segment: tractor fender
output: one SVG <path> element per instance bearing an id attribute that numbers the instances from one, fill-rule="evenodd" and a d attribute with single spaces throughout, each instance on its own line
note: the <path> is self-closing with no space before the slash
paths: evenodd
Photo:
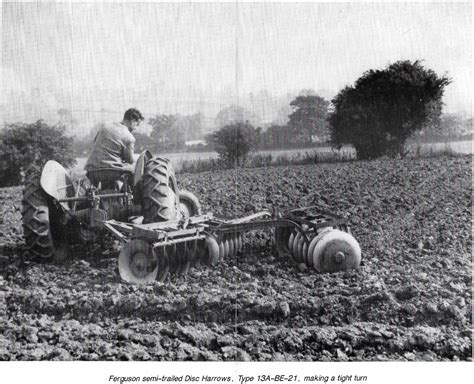
<path id="1" fill-rule="evenodd" d="M 138 158 L 136 163 L 135 168 L 133 179 L 133 187 L 135 187 L 140 181 L 144 173 L 146 163 L 153 157 L 150 151 L 146 150 L 142 152 L 141 153 Z"/>
<path id="2" fill-rule="evenodd" d="M 42 169 L 40 180 L 40 186 L 48 195 L 57 200 L 75 196 L 75 187 L 67 170 L 57 162 L 53 160 L 49 160 Z M 69 206 L 67 202 L 60 203 L 65 209 L 69 210 Z"/>

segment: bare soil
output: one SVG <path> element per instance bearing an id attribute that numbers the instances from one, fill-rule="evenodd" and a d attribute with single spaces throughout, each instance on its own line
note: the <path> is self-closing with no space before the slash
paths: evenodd
<path id="1" fill-rule="evenodd" d="M 277 257 L 270 232 L 248 233 L 243 252 L 213 268 L 194 269 L 186 276 L 173 276 L 170 281 L 141 287 L 121 283 L 117 269 L 118 248 L 109 238 L 91 247 L 75 246 L 71 260 L 61 265 L 41 262 L 28 256 L 24 243 L 21 221 L 21 187 L 0 189 L 0 360 L 167 360 L 320 361 L 415 360 L 419 361 L 472 360 L 472 295 L 471 225 L 472 213 L 471 156 L 399 161 L 390 160 L 237 170 L 179 176 L 180 186 L 194 192 L 201 200 L 204 210 L 230 217 L 237 217 L 275 206 L 285 208 L 317 204 L 324 209 L 350 217 L 353 233 L 363 249 L 361 268 L 357 271 L 321 275 L 297 266 L 289 257 Z"/>

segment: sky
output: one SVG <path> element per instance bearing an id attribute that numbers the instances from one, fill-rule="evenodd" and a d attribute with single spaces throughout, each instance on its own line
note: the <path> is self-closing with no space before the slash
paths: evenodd
<path id="1" fill-rule="evenodd" d="M 83 127 L 99 119 L 119 120 L 124 110 L 132 106 L 141 109 L 145 114 L 202 112 L 211 117 L 228 104 L 242 104 L 251 108 L 265 120 L 271 119 L 284 104 L 303 89 L 312 89 L 329 100 L 342 88 L 355 82 L 366 70 L 383 68 L 397 60 L 423 60 L 424 65 L 442 75 L 446 74 L 454 80 L 445 91 L 445 113 L 472 113 L 472 5 L 468 3 L 178 3 L 109 2 L 89 3 L 66 2 L 32 3 L 2 2 L 2 87 L 1 112 L 4 121 L 53 120 L 58 118 L 57 109 L 68 108 Z"/>

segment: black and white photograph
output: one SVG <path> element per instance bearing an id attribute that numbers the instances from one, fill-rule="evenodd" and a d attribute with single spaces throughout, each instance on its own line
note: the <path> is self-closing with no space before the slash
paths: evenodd
<path id="1" fill-rule="evenodd" d="M 0 360 L 6 369 L 12 361 L 26 362 L 15 376 L 35 362 L 156 362 L 275 363 L 272 369 L 243 380 L 231 367 L 216 373 L 202 371 L 189 379 L 186 369 L 128 381 L 267 383 L 371 382 L 370 375 L 324 376 L 316 363 L 396 362 L 400 375 L 408 363 L 442 363 L 446 369 L 473 360 L 472 295 L 472 263 L 473 5 L 469 2 L 151 2 L 3 1 L 0 124 Z M 124 383 L 125 378 L 109 370 L 91 383 Z M 279 364 L 292 362 L 306 368 L 278 370 Z"/>

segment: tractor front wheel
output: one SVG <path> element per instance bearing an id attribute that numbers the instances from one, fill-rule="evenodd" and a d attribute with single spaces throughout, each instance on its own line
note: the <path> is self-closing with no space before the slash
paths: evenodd
<path id="1" fill-rule="evenodd" d="M 188 218 L 195 216 L 202 215 L 202 210 L 201 205 L 197 197 L 192 193 L 188 191 L 184 190 L 179 190 L 179 203 L 181 213 L 183 217 Z"/>

